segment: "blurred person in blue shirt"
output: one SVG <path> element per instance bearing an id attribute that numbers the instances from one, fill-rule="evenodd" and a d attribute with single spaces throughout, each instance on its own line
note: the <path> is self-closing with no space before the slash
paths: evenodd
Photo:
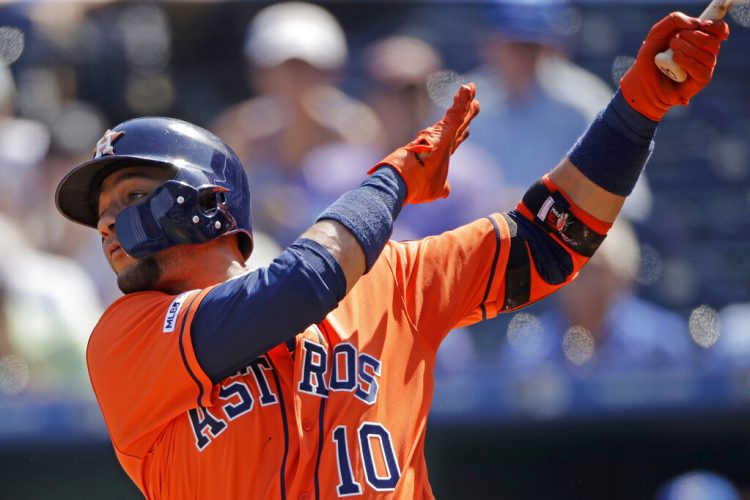
<path id="1" fill-rule="evenodd" d="M 555 0 L 542 0 L 522 2 L 515 0 L 498 0 L 488 5 L 486 19 L 487 27 L 479 47 L 481 65 L 470 74 L 477 81 L 478 94 L 482 100 L 482 113 L 477 119 L 482 126 L 473 127 L 472 141 L 488 150 L 500 163 L 505 180 L 513 185 L 525 186 L 541 177 L 548 165 L 557 163 L 586 128 L 591 120 L 609 101 L 611 91 L 605 83 L 586 71 L 573 65 L 565 56 L 565 48 L 574 33 L 566 14 L 570 8 L 566 2 Z M 554 64 L 558 66 L 554 82 L 543 78 L 542 69 L 544 64 Z"/>
<path id="2" fill-rule="evenodd" d="M 476 82 L 482 109 L 472 133 L 472 143 L 485 149 L 498 164 L 502 178 L 507 186 L 503 208 L 510 209 L 528 185 L 542 176 L 548 165 L 557 163 L 586 128 L 592 119 L 609 101 L 612 90 L 602 79 L 572 61 L 569 56 L 570 46 L 581 24 L 580 13 L 565 0 L 495 0 L 486 6 L 486 27 L 479 44 L 480 65 L 465 78 Z M 648 215 L 651 207 L 651 198 L 646 178 L 642 175 L 622 214 L 627 218 L 640 220 Z"/>

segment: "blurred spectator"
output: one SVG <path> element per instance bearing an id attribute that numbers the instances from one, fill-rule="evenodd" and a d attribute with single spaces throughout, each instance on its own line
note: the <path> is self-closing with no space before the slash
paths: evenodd
<path id="1" fill-rule="evenodd" d="M 23 228 L 24 238 L 28 245 L 40 251 L 56 253 L 79 261 L 83 269 L 94 279 L 106 272 L 107 279 L 97 291 L 103 301 L 110 301 L 117 296 L 110 277 L 111 271 L 101 256 L 101 242 L 97 236 L 61 219 L 54 207 L 54 189 L 61 175 L 91 153 L 92 146 L 104 130 L 104 118 L 95 107 L 79 99 L 79 82 L 74 65 L 84 62 L 89 46 L 83 47 L 86 16 L 97 6 L 46 4 L 28 4 L 12 11 L 15 20 L 0 37 L 0 60 L 7 59 L 7 52 L 13 52 L 13 74 L 0 63 L 0 213 Z"/>
<path id="2" fill-rule="evenodd" d="M 25 392 L 42 393 L 58 392 L 79 396 L 90 395 L 84 360 L 85 342 L 101 311 L 100 302 L 91 281 L 82 268 L 67 258 L 40 251 L 35 245 L 45 237 L 41 228 L 42 209 L 53 197 L 47 190 L 45 172 L 40 167 L 52 141 L 51 130 L 40 121 L 17 117 L 17 94 L 12 75 L 7 66 L 0 64 L 0 293 L 0 394 L 13 395 Z"/>
<path id="3" fill-rule="evenodd" d="M 654 500 L 741 500 L 740 494 L 736 487 L 726 478 L 716 473 L 702 470 L 695 470 L 680 475 L 670 480 L 660 487 Z"/>
<path id="4" fill-rule="evenodd" d="M 538 316 L 522 313 L 515 316 L 508 327 L 507 340 L 510 348 L 504 350 L 498 363 L 504 370 L 525 372 L 535 370 L 544 364 L 550 363 L 565 366 L 575 374 L 584 374 L 598 370 L 609 372 L 692 367 L 695 360 L 695 347 L 688 332 L 687 322 L 675 314 L 636 296 L 633 289 L 640 259 L 639 245 L 629 223 L 619 219 L 602 245 L 574 282 L 555 294 L 549 302 L 549 309 Z"/>
<path id="5" fill-rule="evenodd" d="M 363 66 L 369 82 L 364 100 L 374 111 L 383 126 L 383 133 L 377 142 L 361 145 L 334 142 L 315 149 L 303 162 L 302 169 L 309 189 L 318 197 L 332 200 L 344 190 L 354 187 L 361 181 L 364 169 L 378 161 L 391 151 L 413 140 L 415 131 L 433 124 L 433 104 L 427 88 L 428 78 L 443 69 L 442 57 L 434 48 L 421 39 L 404 35 L 390 35 L 375 41 L 363 50 Z M 449 174 L 452 190 L 450 197 L 429 204 L 405 206 L 394 227 L 393 239 L 409 239 L 436 234 L 497 210 L 498 190 L 502 183 L 491 158 L 469 141 L 463 144 L 452 159 Z"/>
<path id="6" fill-rule="evenodd" d="M 335 18 L 320 6 L 299 2 L 272 5 L 261 10 L 253 19 L 247 31 L 245 52 L 250 68 L 250 78 L 257 96 L 233 106 L 217 118 L 212 129 L 236 150 L 248 171 L 251 187 L 264 192 L 264 203 L 254 207 L 254 223 L 284 244 L 291 243 L 322 209 L 339 195 L 316 200 L 314 189 L 302 173 L 302 163 L 320 146 L 339 143 L 355 147 L 377 142 L 381 130 L 375 114 L 366 106 L 336 88 L 337 73 L 346 65 L 347 45 L 344 32 Z M 368 165 L 350 157 L 350 167 L 356 178 L 360 180 Z M 323 179 L 325 183 L 336 182 L 335 177 L 328 175 Z"/>
<path id="7" fill-rule="evenodd" d="M 50 135 L 46 127 L 35 121 L 16 117 L 16 91 L 14 81 L 10 69 L 0 63 L 0 211 L 10 215 L 15 218 L 23 217 L 26 212 L 40 196 L 33 187 L 38 184 L 39 178 L 38 164 L 47 152 L 50 142 Z"/>
<path id="8" fill-rule="evenodd" d="M 173 50 L 173 32 L 165 2 L 106 1 L 102 2 L 42 2 L 35 13 L 35 21 L 44 29 L 44 33 L 57 56 L 50 59 L 69 63 L 63 70 L 74 71 L 68 80 L 68 86 L 73 87 L 72 97 L 94 102 L 107 112 L 107 123 L 116 123 L 136 116 L 174 114 L 178 112 L 175 108 L 176 90 L 171 67 Z"/>
<path id="9" fill-rule="evenodd" d="M 572 62 L 567 55 L 570 41 L 580 25 L 579 12 L 564 0 L 535 0 L 531 2 L 515 0 L 497 0 L 487 7 L 488 31 L 479 44 L 481 65 L 467 77 L 476 81 L 482 111 L 473 124 L 472 142 L 487 150 L 492 158 L 499 163 L 504 181 L 511 187 L 503 202 L 503 209 L 512 209 L 527 187 L 560 161 L 595 116 L 610 100 L 612 91 L 607 84 L 593 74 Z M 642 220 L 648 213 L 651 201 L 647 186 L 641 183 L 635 196 L 636 202 L 629 201 L 625 213 L 632 211 L 634 216 Z"/>
<path id="10" fill-rule="evenodd" d="M 413 36 L 393 35 L 375 41 L 364 50 L 364 67 L 371 84 L 366 101 L 373 108 L 384 125 L 385 139 L 380 150 L 372 155 L 372 161 L 378 161 L 389 152 L 413 140 L 415 132 L 434 123 L 433 106 L 427 84 L 432 76 L 444 69 L 440 54 L 426 42 Z M 394 239 L 412 239 L 436 234 L 462 225 L 482 216 L 498 211 L 500 195 L 503 183 L 493 159 L 470 140 L 464 143 L 452 158 L 448 178 L 451 184 L 450 197 L 427 204 L 405 206 L 394 227 Z"/>
<path id="11" fill-rule="evenodd" d="M 27 392 L 63 393 L 79 397 L 91 395 L 84 360 L 85 347 L 89 333 L 95 324 L 102 309 L 95 291 L 88 276 L 78 265 L 63 257 L 37 251 L 27 243 L 21 228 L 0 214 L 0 233 L 2 237 L 0 248 L 0 287 L 3 291 L 1 318 L 3 322 L 3 336 L 0 343 L 0 393 L 11 395 Z"/>
<path id="12" fill-rule="evenodd" d="M 565 2 L 554 0 L 527 2 L 499 0 L 487 7 L 488 32 L 480 44 L 480 59 L 483 64 L 470 75 L 477 82 L 478 96 L 482 104 L 482 111 L 475 124 L 476 129 L 472 139 L 492 153 L 500 162 L 506 180 L 523 190 L 559 161 L 588 125 L 595 114 L 604 107 L 613 93 L 604 83 L 582 69 L 576 68 L 565 57 L 565 44 L 575 26 L 564 24 L 569 7 Z M 570 70 L 558 75 L 551 81 L 543 79 L 541 69 L 546 63 Z"/>
<path id="13" fill-rule="evenodd" d="M 424 128 L 434 105 L 427 91 L 426 86 L 429 77 L 444 68 L 442 57 L 429 43 L 416 37 L 404 35 L 392 35 L 378 39 L 365 48 L 363 55 L 363 65 L 369 81 L 366 100 L 385 125 L 383 149 L 389 151 L 412 140 L 416 130 Z"/>

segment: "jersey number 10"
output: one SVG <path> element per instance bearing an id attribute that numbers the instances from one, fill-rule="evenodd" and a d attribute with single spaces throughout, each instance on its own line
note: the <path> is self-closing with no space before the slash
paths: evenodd
<path id="1" fill-rule="evenodd" d="M 363 422 L 357 430 L 360 454 L 365 473 L 365 478 L 370 487 L 377 491 L 393 491 L 398 483 L 401 474 L 394 450 L 390 434 L 381 423 Z M 337 491 L 339 497 L 362 494 L 362 487 L 354 478 L 347 435 L 347 426 L 339 426 L 334 429 L 332 438 L 336 446 L 338 470 L 340 480 Z M 377 440 L 385 470 L 382 476 L 377 470 L 373 444 L 373 440 Z"/>

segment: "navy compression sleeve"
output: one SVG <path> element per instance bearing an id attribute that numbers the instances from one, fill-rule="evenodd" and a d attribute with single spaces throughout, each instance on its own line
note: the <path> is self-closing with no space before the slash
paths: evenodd
<path id="1" fill-rule="evenodd" d="M 569 159 L 588 179 L 609 192 L 627 197 L 632 191 L 645 165 L 653 151 L 653 139 L 658 123 L 649 119 L 633 109 L 618 90 L 608 106 L 597 117 L 568 153 Z"/>
<path id="2" fill-rule="evenodd" d="M 406 184 L 397 172 L 393 168 L 385 166 L 379 169 L 365 180 L 358 189 L 347 192 L 321 214 L 317 220 L 334 220 L 345 226 L 358 241 L 365 254 L 365 273 L 371 269 L 381 252 L 391 234 L 393 222 L 399 214 L 406 195 Z"/>
<path id="3" fill-rule="evenodd" d="M 346 280 L 342 269 L 330 253 L 317 242 L 307 239 L 300 239 L 284 251 L 270 266 L 222 283 L 209 292 L 200 304 L 192 324 L 191 332 L 195 354 L 200 365 L 214 383 L 244 367 L 263 353 L 323 319 L 343 297 L 346 291 Z"/>

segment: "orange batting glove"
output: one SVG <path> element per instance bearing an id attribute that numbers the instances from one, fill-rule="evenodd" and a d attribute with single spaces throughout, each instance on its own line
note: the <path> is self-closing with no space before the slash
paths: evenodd
<path id="1" fill-rule="evenodd" d="M 705 21 L 687 16 L 679 12 L 673 12 L 653 26 L 646 38 L 633 65 L 620 81 L 620 88 L 625 99 L 633 108 L 652 120 L 659 121 L 673 105 L 685 105 L 711 80 L 716 63 L 720 45 L 729 35 L 728 25 L 722 20 Z M 661 73 L 654 63 L 654 56 L 670 47 L 674 51 L 673 59 L 689 76 L 683 83 L 676 83 Z"/>
<path id="2" fill-rule="evenodd" d="M 465 140 L 469 133 L 468 128 L 470 122 L 479 113 L 479 102 L 475 100 L 476 89 L 473 83 L 462 85 L 455 95 L 453 103 L 440 121 L 419 133 L 414 141 L 397 149 L 367 172 L 371 174 L 381 167 L 390 166 L 398 172 L 407 186 L 406 203 L 411 204 L 424 203 L 449 196 L 450 188 L 447 178 L 449 159 L 458 146 Z"/>

